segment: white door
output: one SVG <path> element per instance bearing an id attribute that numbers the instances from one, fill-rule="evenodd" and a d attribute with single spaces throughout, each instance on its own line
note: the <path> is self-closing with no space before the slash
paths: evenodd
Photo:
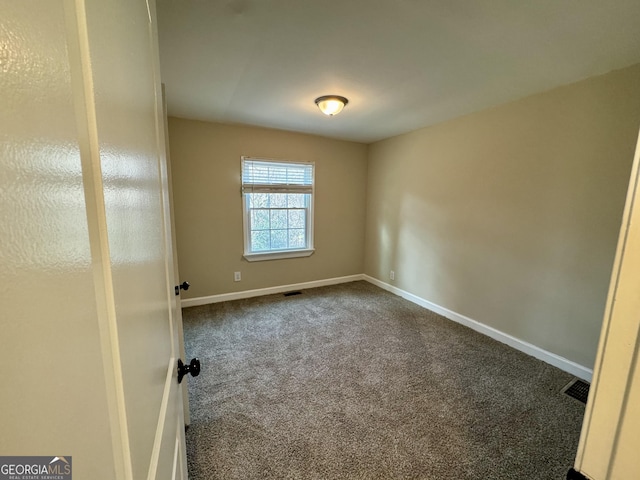
<path id="1" fill-rule="evenodd" d="M 593 378 L 583 424 L 580 442 L 575 464 L 575 469 L 592 480 L 623 480 L 640 478 L 640 246 L 640 139 L 639 135 L 610 287 Z"/>
<path id="2" fill-rule="evenodd" d="M 72 457 L 74 478 L 110 479 L 145 479 L 186 478 L 183 405 L 176 370 L 181 329 L 175 286 L 168 182 L 154 6 L 152 0 L 57 0 L 49 1 L 0 1 L 0 195 L 0 274 L 3 278 L 0 380 L 5 386 L 0 391 L 0 455 L 52 455 Z"/>
<path id="3" fill-rule="evenodd" d="M 127 431 L 123 447 L 130 457 L 132 477 L 136 479 L 182 478 L 186 476 L 182 395 L 176 379 L 176 365 L 179 354 L 179 310 L 174 289 L 175 284 L 168 179 L 165 149 L 163 109 L 159 70 L 154 2 L 123 0 L 106 2 L 93 0 L 84 2 L 86 10 L 78 16 L 80 36 L 86 31 L 86 39 L 80 39 L 80 53 L 83 66 L 85 89 L 89 130 L 87 140 L 93 160 L 99 162 L 105 227 L 102 248 L 108 248 L 114 311 L 122 376 L 123 403 Z"/>

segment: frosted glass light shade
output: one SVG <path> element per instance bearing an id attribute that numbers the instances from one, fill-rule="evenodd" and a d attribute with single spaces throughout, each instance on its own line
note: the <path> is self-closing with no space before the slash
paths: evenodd
<path id="1" fill-rule="evenodd" d="M 348 101 L 345 97 L 333 95 L 326 95 L 328 96 L 323 96 L 316 99 L 315 102 L 321 112 L 328 116 L 332 116 L 340 113 Z"/>

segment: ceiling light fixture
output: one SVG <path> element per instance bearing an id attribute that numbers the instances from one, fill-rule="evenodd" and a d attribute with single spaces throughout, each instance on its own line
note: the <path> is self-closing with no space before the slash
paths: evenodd
<path id="1" fill-rule="evenodd" d="M 349 101 L 344 97 L 335 95 L 327 95 L 319 97 L 315 100 L 315 104 L 317 105 L 321 112 L 326 115 L 331 116 L 336 115 L 341 112 L 344 107 Z"/>

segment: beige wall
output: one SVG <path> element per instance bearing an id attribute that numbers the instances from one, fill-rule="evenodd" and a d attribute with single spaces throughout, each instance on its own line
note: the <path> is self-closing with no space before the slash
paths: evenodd
<path id="1" fill-rule="evenodd" d="M 365 272 L 427 300 L 588 367 L 593 365 L 640 119 L 640 65 L 628 68 L 370 145 L 368 167 Z M 389 271 L 394 269 L 397 280 L 389 281 Z"/>
<path id="2" fill-rule="evenodd" d="M 362 273 L 365 214 L 366 161 L 367 147 L 363 144 L 328 139 L 315 136 L 251 127 L 226 125 L 173 118 L 169 118 L 169 133 L 174 192 L 174 200 L 179 266 L 182 279 L 190 281 L 193 287 L 181 296 L 191 298 L 331 278 Z M 248 263 L 243 257 L 242 205 L 240 191 L 240 159 L 242 155 L 311 162 L 316 164 L 316 186 L 314 215 L 315 253 L 309 257 Z M 242 272 L 242 282 L 233 282 L 234 271 Z"/>

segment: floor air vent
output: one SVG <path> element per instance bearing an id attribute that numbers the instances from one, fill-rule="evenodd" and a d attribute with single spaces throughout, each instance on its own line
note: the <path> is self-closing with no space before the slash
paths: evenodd
<path id="1" fill-rule="evenodd" d="M 301 291 L 290 291 L 292 292 L 287 292 L 283 294 L 286 297 L 291 296 L 303 294 L 302 293 Z"/>
<path id="2" fill-rule="evenodd" d="M 569 396 L 580 401 L 581 402 L 586 404 L 590 388 L 590 384 L 582 380 L 578 379 L 573 379 L 565 388 L 564 386 L 563 392 Z"/>

